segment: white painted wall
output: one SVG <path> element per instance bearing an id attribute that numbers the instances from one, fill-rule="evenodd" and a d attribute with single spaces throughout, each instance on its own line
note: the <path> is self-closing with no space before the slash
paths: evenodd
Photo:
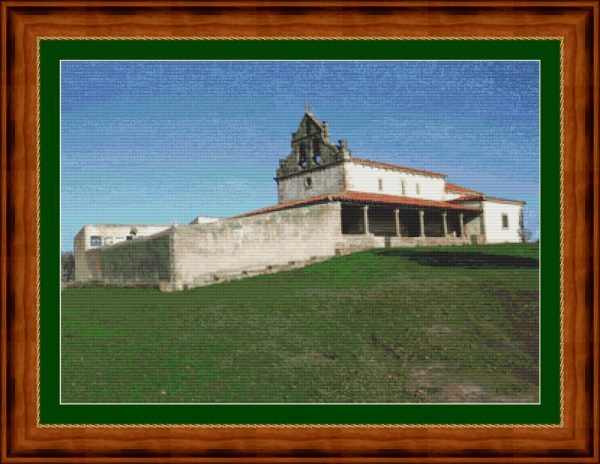
<path id="1" fill-rule="evenodd" d="M 303 199 L 329 193 L 337 193 L 344 190 L 343 163 L 308 172 L 304 174 L 281 179 L 278 186 L 278 199 L 280 203 Z M 311 179 L 310 187 L 306 182 L 307 177 Z"/>
<path id="2" fill-rule="evenodd" d="M 445 179 L 441 177 L 436 177 L 428 176 L 371 166 L 348 162 L 344 164 L 346 175 L 346 190 L 373 193 L 404 196 L 409 197 L 442 201 L 446 199 L 445 186 Z M 402 192 L 402 179 L 405 183 L 405 193 Z M 382 182 L 382 189 L 379 188 L 379 178 Z M 419 193 L 417 193 L 417 183 L 419 186 Z"/>
<path id="3" fill-rule="evenodd" d="M 482 202 L 483 208 L 484 225 L 486 238 L 486 243 L 500 243 L 509 242 L 514 243 L 522 241 L 519 235 L 520 223 L 520 213 L 523 206 L 519 204 L 495 201 L 491 200 L 486 200 Z M 502 214 L 508 215 L 508 228 L 502 228 Z"/>
<path id="4" fill-rule="evenodd" d="M 91 236 L 102 236 L 102 246 L 114 244 L 125 240 L 133 228 L 137 229 L 136 237 L 142 237 L 149 236 L 168 229 L 171 225 L 140 225 L 130 224 L 114 225 L 93 224 L 85 226 L 77 235 L 81 235 L 79 243 L 84 245 L 84 250 L 91 249 Z"/>

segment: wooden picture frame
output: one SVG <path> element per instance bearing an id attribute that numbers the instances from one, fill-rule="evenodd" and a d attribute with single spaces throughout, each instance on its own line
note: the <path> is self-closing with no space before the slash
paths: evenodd
<path id="1" fill-rule="evenodd" d="M 595 0 L 554 2 L 524 1 L 436 1 L 348 1 L 200 1 L 178 2 L 154 1 L 2 1 L 2 49 L 1 256 L 2 356 L 1 462 L 373 462 L 600 462 L 599 347 L 598 287 L 600 239 L 599 231 L 598 74 L 600 4 Z M 267 425 L 114 426 L 106 425 L 50 426 L 39 423 L 38 379 L 39 345 L 39 234 L 38 181 L 38 44 L 41 37 L 261 37 L 390 38 L 394 37 L 459 38 L 554 38 L 561 41 L 562 217 L 561 243 L 562 299 L 562 421 L 556 426 L 515 425 L 487 426 L 379 426 L 371 424 L 356 427 Z"/>

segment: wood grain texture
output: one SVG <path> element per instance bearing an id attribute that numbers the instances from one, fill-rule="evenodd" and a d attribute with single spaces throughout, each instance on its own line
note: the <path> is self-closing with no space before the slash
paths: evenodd
<path id="1" fill-rule="evenodd" d="M 595 1 L 468 2 L 464 1 L 412 2 L 385 1 L 365 2 L 274 2 L 236 1 L 232 2 L 98 1 L 1 1 L 2 38 L 1 218 L 2 392 L 0 459 L 4 462 L 274 462 L 564 462 L 599 463 L 599 358 L 598 275 L 599 235 L 598 84 L 599 2 Z M 564 276 L 565 368 L 564 426 L 560 428 L 432 428 L 366 429 L 354 428 L 306 429 L 231 429 L 155 428 L 133 429 L 84 428 L 41 428 L 36 426 L 36 276 L 37 269 L 36 222 L 36 39 L 42 36 L 306 36 L 354 37 L 377 36 L 562 36 L 565 50 L 564 85 Z"/>

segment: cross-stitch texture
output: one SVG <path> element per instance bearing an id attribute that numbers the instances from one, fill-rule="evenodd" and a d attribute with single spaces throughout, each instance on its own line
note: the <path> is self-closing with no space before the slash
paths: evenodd
<path id="1" fill-rule="evenodd" d="M 531 61 L 349 62 L 64 61 L 61 65 L 61 228 L 63 263 L 61 314 L 61 400 L 68 403 L 535 403 L 539 401 L 539 63 Z"/>

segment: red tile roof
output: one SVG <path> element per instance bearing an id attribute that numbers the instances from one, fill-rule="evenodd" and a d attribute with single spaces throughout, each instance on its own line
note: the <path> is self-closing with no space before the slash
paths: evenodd
<path id="1" fill-rule="evenodd" d="M 285 209 L 297 207 L 320 202 L 328 200 L 329 197 L 333 198 L 333 194 L 324 194 L 305 199 L 286 202 L 251 211 L 234 217 L 238 218 L 260 214 Z"/>
<path id="2" fill-rule="evenodd" d="M 353 162 L 364 165 L 384 168 L 394 170 L 437 177 L 442 177 L 444 178 L 448 176 L 442 173 L 406 167 L 389 163 L 382 162 L 365 159 L 358 158 L 354 158 L 354 157 L 343 161 Z"/>
<path id="3" fill-rule="evenodd" d="M 451 209 L 456 209 L 479 210 L 479 208 L 470 207 L 442 201 L 424 199 L 400 196 L 392 195 L 368 193 L 362 192 L 347 191 L 336 195 L 333 199 L 366 202 L 370 202 L 411 206 L 417 206 L 438 208 Z"/>
<path id="4" fill-rule="evenodd" d="M 406 206 L 415 206 L 453 210 L 476 211 L 480 211 L 480 208 L 472 207 L 450 202 L 423 199 L 391 195 L 360 192 L 348 191 L 337 193 L 320 195 L 301 200 L 292 201 L 279 204 L 256 210 L 236 216 L 238 218 L 256 215 L 281 210 L 327 201 L 345 201 L 363 203 L 373 203 Z"/>
<path id="5" fill-rule="evenodd" d="M 476 191 L 456 184 L 448 183 L 447 181 L 446 185 L 445 190 L 460 193 L 464 193 L 477 194 L 481 195 L 481 192 Z"/>

